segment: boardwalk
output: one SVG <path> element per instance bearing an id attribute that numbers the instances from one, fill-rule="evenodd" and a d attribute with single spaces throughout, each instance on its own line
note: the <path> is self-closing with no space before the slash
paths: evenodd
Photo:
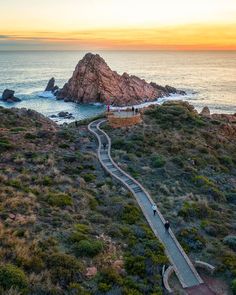
<path id="1" fill-rule="evenodd" d="M 100 125 L 106 120 L 98 120 L 89 124 L 89 129 L 97 138 L 99 143 L 98 152 L 98 157 L 104 169 L 121 182 L 132 192 L 136 199 L 156 237 L 161 241 L 165 248 L 166 254 L 174 268 L 176 274 L 183 288 L 188 288 L 201 285 L 203 282 L 193 265 L 177 240 L 171 229 L 167 232 L 164 226 L 165 221 L 158 209 L 156 216 L 153 216 L 152 208 L 153 200 L 147 191 L 133 178 L 117 166 L 117 165 L 112 159 L 110 153 L 111 145 L 111 141 L 108 135 L 104 131 L 100 129 Z"/>

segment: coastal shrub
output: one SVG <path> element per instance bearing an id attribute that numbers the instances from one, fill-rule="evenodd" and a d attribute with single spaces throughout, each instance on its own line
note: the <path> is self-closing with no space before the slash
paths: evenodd
<path id="1" fill-rule="evenodd" d="M 227 201 L 231 203 L 236 205 L 236 192 L 229 192 L 231 193 L 227 193 L 226 196 Z"/>
<path id="2" fill-rule="evenodd" d="M 91 182 L 95 180 L 96 178 L 96 176 L 95 175 L 91 173 L 86 173 L 88 174 L 83 174 L 82 176 L 85 181 L 87 182 Z"/>
<path id="3" fill-rule="evenodd" d="M 114 140 L 113 140 L 112 144 L 112 148 L 117 149 L 121 149 L 125 146 L 125 142 L 121 139 L 116 139 Z"/>
<path id="4" fill-rule="evenodd" d="M 64 193 L 49 193 L 47 196 L 47 202 L 52 206 L 60 207 L 71 206 L 73 204 L 73 200 L 72 199 L 68 194 Z"/>
<path id="5" fill-rule="evenodd" d="M 138 222 L 142 216 L 140 211 L 136 206 L 132 205 L 125 205 L 122 216 L 122 220 L 127 223 L 130 224 L 134 224 Z"/>
<path id="6" fill-rule="evenodd" d="M 227 166 L 231 166 L 233 163 L 232 158 L 228 156 L 222 156 L 218 158 L 221 164 Z"/>
<path id="7" fill-rule="evenodd" d="M 81 240 L 85 240 L 87 239 L 87 235 L 90 233 L 91 229 L 88 225 L 84 224 L 76 224 L 75 226 L 75 230 L 73 231 L 69 237 L 69 241 L 73 243 L 77 243 L 81 241 Z"/>
<path id="8" fill-rule="evenodd" d="M 133 275 L 137 275 L 142 277 L 145 276 L 146 271 L 145 266 L 145 257 L 141 256 L 129 256 L 125 258 L 125 268 L 128 274 Z"/>
<path id="9" fill-rule="evenodd" d="M 132 166 L 128 166 L 128 171 L 134 178 L 139 176 L 139 174 Z"/>
<path id="10" fill-rule="evenodd" d="M 224 244 L 228 245 L 232 250 L 236 251 L 236 236 L 234 235 L 228 235 L 230 236 L 226 236 L 223 240 Z"/>
<path id="11" fill-rule="evenodd" d="M 64 143 L 60 144 L 58 146 L 63 149 L 66 149 L 70 147 L 68 144 Z"/>
<path id="12" fill-rule="evenodd" d="M 144 113 L 155 119 L 158 124 L 159 124 L 161 128 L 165 129 L 169 129 L 173 128 L 178 129 L 182 128 L 185 124 L 199 126 L 199 127 L 204 125 L 204 123 L 202 119 L 195 113 L 192 107 L 188 103 L 184 102 L 176 104 L 175 102 L 167 102 L 169 103 L 165 103 L 161 106 L 158 106 L 150 110 L 148 110 Z"/>
<path id="13" fill-rule="evenodd" d="M 76 281 L 78 279 L 83 268 L 82 265 L 74 256 L 63 253 L 54 253 L 56 254 L 49 255 L 47 258 L 47 265 L 50 270 L 51 276 L 52 274 L 52 279 L 55 284 L 58 283 L 63 286 L 65 286 L 72 282 Z"/>
<path id="14" fill-rule="evenodd" d="M 73 141 L 74 137 L 73 133 L 68 130 L 59 130 L 57 133 L 58 138 L 71 141 L 72 139 Z"/>
<path id="15" fill-rule="evenodd" d="M 214 182 L 210 180 L 210 179 L 205 176 L 201 175 L 197 175 L 199 176 L 195 176 L 193 179 L 193 181 L 197 186 L 201 187 L 202 186 L 209 187 L 213 187 L 215 186 Z"/>
<path id="16" fill-rule="evenodd" d="M 111 284 L 103 283 L 99 283 L 98 286 L 98 290 L 101 292 L 105 293 L 109 291 L 112 287 L 112 285 Z"/>
<path id="17" fill-rule="evenodd" d="M 67 154 L 63 156 L 63 160 L 66 162 L 71 163 L 75 162 L 77 158 L 76 155 L 72 154 Z"/>
<path id="18" fill-rule="evenodd" d="M 13 148 L 13 147 L 12 143 L 8 142 L 10 141 L 4 138 L 0 138 L 0 152 L 3 152 Z"/>
<path id="19" fill-rule="evenodd" d="M 6 290 L 13 288 L 17 290 L 22 294 L 26 294 L 27 293 L 28 285 L 28 280 L 23 270 L 11 264 L 6 264 L 4 265 L 0 265 L 0 287 Z"/>
<path id="20" fill-rule="evenodd" d="M 99 280 L 104 283 L 109 284 L 113 284 L 121 285 L 122 283 L 122 278 L 118 272 L 113 268 L 103 268 L 100 273 L 99 276 Z"/>
<path id="21" fill-rule="evenodd" d="M 190 220 L 193 218 L 200 218 L 200 219 L 209 217 L 212 212 L 212 211 L 205 202 L 197 202 L 199 203 L 185 201 L 183 204 L 182 208 L 179 210 L 178 215 L 184 218 L 185 221 Z"/>
<path id="22" fill-rule="evenodd" d="M 52 178 L 48 176 L 44 176 L 41 182 L 41 184 L 47 186 L 51 186 L 53 183 L 53 179 Z"/>
<path id="23" fill-rule="evenodd" d="M 231 251 L 226 251 L 222 253 L 221 252 L 220 258 L 222 262 L 222 266 L 223 270 L 225 270 L 229 271 L 234 275 L 232 276 L 236 277 L 236 257 L 235 252 Z"/>
<path id="24" fill-rule="evenodd" d="M 89 257 L 93 257 L 100 253 L 103 249 L 103 242 L 98 240 L 91 240 L 86 239 L 88 240 L 82 240 L 78 243 L 75 244 L 73 248 L 75 252 L 76 255 L 80 257 L 86 256 Z"/>
<path id="25" fill-rule="evenodd" d="M 29 140 L 33 140 L 37 138 L 38 137 L 34 134 L 30 133 L 26 133 L 24 137 L 25 139 Z"/>
<path id="26" fill-rule="evenodd" d="M 231 288 L 234 295 L 236 295 L 236 279 L 234 279 L 231 284 Z"/>
<path id="27" fill-rule="evenodd" d="M 155 168 L 160 168 L 164 166 L 166 162 L 165 158 L 161 155 L 157 155 L 153 157 L 152 158 L 152 166 Z"/>
<path id="28" fill-rule="evenodd" d="M 204 238 L 199 233 L 197 228 L 187 228 L 179 231 L 178 236 L 178 237 L 180 240 L 180 242 L 186 250 L 187 251 L 191 251 L 189 250 L 196 251 L 202 250 L 206 243 Z"/>

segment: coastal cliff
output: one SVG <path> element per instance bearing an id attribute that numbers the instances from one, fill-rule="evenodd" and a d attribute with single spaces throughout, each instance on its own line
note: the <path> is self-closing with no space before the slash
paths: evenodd
<path id="1" fill-rule="evenodd" d="M 137 104 L 147 101 L 153 101 L 161 97 L 168 96 L 172 94 L 177 94 L 184 95 L 185 92 L 170 86 L 160 86 L 155 83 L 149 83 L 135 76 L 128 75 L 127 73 L 120 75 L 116 72 L 111 70 L 103 58 L 96 54 L 96 55 L 88 53 L 77 65 L 72 76 L 62 89 L 58 92 L 57 97 L 59 99 L 63 99 L 66 101 L 71 101 L 84 103 L 99 102 L 119 106 L 123 106 Z"/>

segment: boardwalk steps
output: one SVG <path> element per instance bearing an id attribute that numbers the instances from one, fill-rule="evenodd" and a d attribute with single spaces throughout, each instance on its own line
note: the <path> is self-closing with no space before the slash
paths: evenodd
<path id="1" fill-rule="evenodd" d="M 159 210 L 157 210 L 157 214 L 153 217 L 152 207 L 153 201 L 148 192 L 144 189 L 140 183 L 121 169 L 113 160 L 110 155 L 111 141 L 108 135 L 98 127 L 106 120 L 98 120 L 89 124 L 88 128 L 97 138 L 99 143 L 98 152 L 98 157 L 104 169 L 117 179 L 132 192 L 137 201 L 154 233 L 164 246 L 166 254 L 168 257 L 181 284 L 185 288 L 203 285 L 203 282 L 192 263 L 177 240 L 171 229 L 167 232 L 164 226 L 165 220 Z M 106 144 L 106 149 L 102 148 L 104 143 Z"/>

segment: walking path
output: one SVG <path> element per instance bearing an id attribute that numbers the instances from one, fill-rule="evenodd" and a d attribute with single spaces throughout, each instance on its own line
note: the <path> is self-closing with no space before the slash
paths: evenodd
<path id="1" fill-rule="evenodd" d="M 98 157 L 102 165 L 110 174 L 121 182 L 132 192 L 135 197 L 156 237 L 161 241 L 165 248 L 166 254 L 174 268 L 176 274 L 183 288 L 189 288 L 203 284 L 203 282 L 190 260 L 177 240 L 171 229 L 167 232 L 164 226 L 165 220 L 159 210 L 157 210 L 157 214 L 153 217 L 152 204 L 155 204 L 148 192 L 143 188 L 141 184 L 117 166 L 117 165 L 112 159 L 110 154 L 111 146 L 111 141 L 108 135 L 104 131 L 100 129 L 100 125 L 106 121 L 101 119 L 90 123 L 88 127 L 91 132 L 97 137 L 99 145 L 98 150 Z"/>

